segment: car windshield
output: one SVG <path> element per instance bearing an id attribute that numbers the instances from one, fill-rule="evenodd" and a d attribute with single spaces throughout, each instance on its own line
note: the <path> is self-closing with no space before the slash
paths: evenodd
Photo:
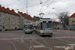
<path id="1" fill-rule="evenodd" d="M 25 29 L 33 29 L 33 26 L 31 25 L 28 26 L 27 24 L 25 27 Z"/>

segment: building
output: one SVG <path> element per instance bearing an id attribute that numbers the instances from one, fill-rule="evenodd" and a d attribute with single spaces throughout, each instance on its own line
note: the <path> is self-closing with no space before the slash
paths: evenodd
<path id="1" fill-rule="evenodd" d="M 53 22 L 52 26 L 53 24 L 53 29 L 62 29 L 62 23 L 60 22 L 53 21 Z"/>
<path id="2" fill-rule="evenodd" d="M 33 16 L 35 17 L 33 17 L 36 21 L 40 20 L 40 17 Z"/>
<path id="3" fill-rule="evenodd" d="M 34 26 L 36 22 L 36 20 L 34 19 L 29 15 L 25 13 L 23 13 L 19 11 L 17 12 L 22 15 L 22 19 L 21 17 L 22 21 L 21 24 L 23 21 L 23 25 L 27 22 L 31 22 Z"/>
<path id="4" fill-rule="evenodd" d="M 33 18 L 29 15 L 28 15 L 25 13 L 20 12 L 16 13 L 13 9 L 11 10 L 8 8 L 2 7 L 0 4 L 0 30 L 10 30 L 19 29 L 23 29 L 24 25 L 26 21 L 29 21 L 33 23 L 33 20 L 35 22 Z"/>
<path id="5" fill-rule="evenodd" d="M 5 30 L 3 29 L 7 30 L 8 28 L 8 30 L 15 29 L 20 29 L 20 19 L 19 21 L 20 17 L 13 9 L 11 10 L 8 8 L 1 7 L 1 4 L 0 6 L 0 29 Z"/>
<path id="6" fill-rule="evenodd" d="M 75 25 L 75 13 L 73 14 L 69 17 L 69 25 Z"/>

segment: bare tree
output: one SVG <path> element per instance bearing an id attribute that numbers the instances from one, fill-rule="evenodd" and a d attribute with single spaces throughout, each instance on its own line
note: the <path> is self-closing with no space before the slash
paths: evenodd
<path id="1" fill-rule="evenodd" d="M 68 24 L 69 26 L 69 19 L 68 12 L 60 12 L 57 16 L 59 17 L 57 18 L 61 21 L 59 22 L 62 22 L 64 29 L 65 29 Z"/>

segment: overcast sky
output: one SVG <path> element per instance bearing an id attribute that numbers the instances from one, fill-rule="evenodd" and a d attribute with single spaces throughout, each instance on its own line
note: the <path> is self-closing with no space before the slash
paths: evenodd
<path id="1" fill-rule="evenodd" d="M 43 12 L 44 13 L 43 17 L 46 18 L 44 17 L 55 19 L 53 20 L 57 20 L 57 16 L 54 14 L 57 14 L 61 12 L 69 12 L 69 16 L 73 14 L 74 12 L 75 14 L 75 0 L 28 0 L 28 14 L 30 14 L 33 18 L 34 14 L 35 16 L 39 16 L 39 13 Z M 17 9 L 19 9 L 19 11 L 21 11 L 25 13 L 26 13 L 26 0 L 0 0 L 0 5 L 1 5 L 7 8 L 8 6 L 10 9 L 14 9 L 17 13 Z M 39 3 L 42 2 L 42 4 Z"/>

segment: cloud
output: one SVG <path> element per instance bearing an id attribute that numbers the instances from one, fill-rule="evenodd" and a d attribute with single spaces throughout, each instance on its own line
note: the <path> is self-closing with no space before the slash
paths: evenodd
<path id="1" fill-rule="evenodd" d="M 43 12 L 44 13 L 44 17 L 51 18 L 53 18 L 57 20 L 57 16 L 54 14 L 56 14 L 60 12 L 66 12 L 64 11 L 69 12 L 69 15 L 72 15 L 75 11 L 75 0 L 41 0 L 42 2 L 42 4 L 40 4 L 40 0 L 28 0 L 28 13 L 32 16 L 37 15 L 35 16 L 39 16 L 39 13 Z M 3 6 L 8 7 L 11 9 L 13 9 L 17 11 L 16 9 L 20 9 L 19 10 L 26 13 L 26 0 L 13 0 L 15 1 L 11 0 L 0 0 L 0 4 Z M 53 2 L 52 3 L 52 1 L 53 1 Z M 54 9 L 53 10 L 53 8 L 54 8 Z"/>

